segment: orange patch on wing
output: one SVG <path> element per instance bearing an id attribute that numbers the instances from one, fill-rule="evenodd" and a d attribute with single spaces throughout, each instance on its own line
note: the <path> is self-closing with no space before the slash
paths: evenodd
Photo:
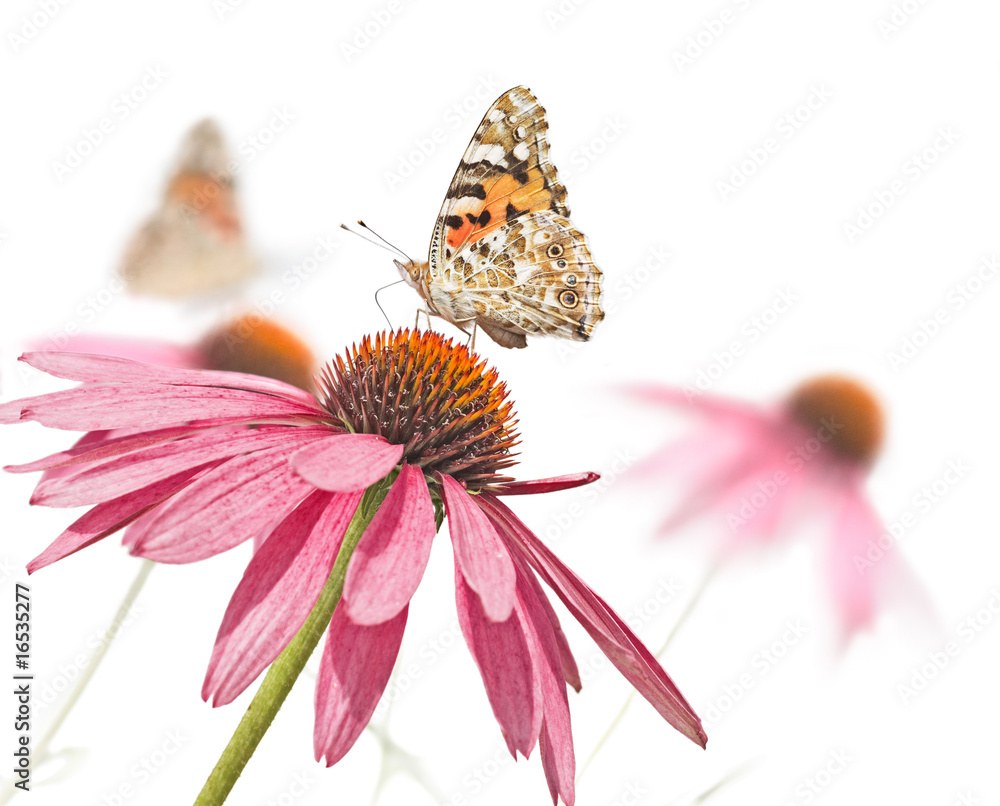
<path id="1" fill-rule="evenodd" d="M 447 242 L 454 250 L 465 244 L 477 242 L 507 222 L 507 209 L 510 204 L 521 214 L 548 209 L 553 195 L 546 187 L 542 173 L 534 168 L 528 174 L 528 182 L 522 185 L 511 174 L 504 174 L 493 184 L 484 200 L 464 199 L 452 208 L 451 213 L 462 217 L 463 225 L 457 228 L 449 228 Z M 484 209 L 490 213 L 487 224 L 481 227 L 469 221 L 465 213 L 472 213 L 478 220 Z"/>
<path id="2" fill-rule="evenodd" d="M 196 215 L 204 217 L 210 227 L 224 237 L 230 238 L 240 236 L 241 226 L 236 208 L 233 189 L 227 185 L 222 185 L 209 176 L 202 174 L 180 174 L 173 179 L 167 191 L 167 196 L 170 201 L 188 208 Z"/>

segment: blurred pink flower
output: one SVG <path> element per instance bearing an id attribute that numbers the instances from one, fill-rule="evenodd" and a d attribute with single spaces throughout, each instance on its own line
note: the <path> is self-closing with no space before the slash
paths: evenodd
<path id="1" fill-rule="evenodd" d="M 806 382 L 779 405 L 767 408 L 676 389 L 650 387 L 637 391 L 642 399 L 674 408 L 693 410 L 708 426 L 677 443 L 667 445 L 637 468 L 637 475 L 674 478 L 683 486 L 685 503 L 662 524 L 661 533 L 672 531 L 690 518 L 709 510 L 724 517 L 729 533 L 724 553 L 746 544 L 766 542 L 778 534 L 788 515 L 810 503 L 810 513 L 828 514 L 833 520 L 826 553 L 832 597 L 846 637 L 873 621 L 878 597 L 890 578 L 905 573 L 899 560 L 878 549 L 883 529 L 864 492 L 866 478 L 883 440 L 883 413 L 873 394 L 852 380 L 831 375 Z"/>
<path id="2" fill-rule="evenodd" d="M 77 430 L 134 429 L 125 436 L 77 447 L 8 471 L 63 470 L 63 475 L 41 481 L 31 502 L 51 506 L 93 506 L 28 566 L 34 572 L 131 524 L 131 552 L 164 563 L 191 563 L 229 549 L 250 538 L 264 536 L 229 604 L 211 658 L 202 694 L 217 706 L 234 700 L 282 651 L 308 617 L 330 573 L 344 534 L 367 488 L 379 482 L 392 484 L 350 559 L 341 602 L 330 623 L 316 688 L 315 754 L 331 766 L 349 750 L 375 710 L 397 656 L 411 598 L 423 574 L 443 505 L 454 549 L 456 598 L 460 624 L 511 754 L 528 756 L 538 742 L 551 795 L 573 804 L 575 767 L 566 685 L 581 688 L 576 663 L 539 579 L 551 588 L 619 670 L 671 725 L 703 747 L 707 740 L 700 721 L 658 662 L 607 604 L 552 554 L 500 499 L 504 496 L 550 492 L 593 482 L 595 473 L 519 483 L 500 473 L 516 462 L 510 450 L 519 442 L 506 389 L 481 360 L 435 335 L 402 332 L 365 341 L 324 371 L 320 399 L 284 383 L 243 374 L 158 367 L 118 358 L 78 354 L 33 353 L 22 359 L 54 376 L 82 382 L 81 387 L 0 405 L 0 423 L 34 420 L 48 427 Z"/>

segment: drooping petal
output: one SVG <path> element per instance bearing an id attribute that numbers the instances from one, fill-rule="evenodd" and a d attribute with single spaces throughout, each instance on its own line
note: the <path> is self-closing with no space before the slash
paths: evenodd
<path id="1" fill-rule="evenodd" d="M 338 495 L 315 490 L 305 501 L 279 524 L 251 560 L 230 602 L 218 633 L 202 690 L 202 697 L 207 701 L 214 696 L 214 706 L 230 703 L 277 657 L 302 626 L 315 604 L 328 578 L 347 527 L 361 498 L 361 493 Z"/>
<path id="2" fill-rule="evenodd" d="M 831 497 L 841 499 L 832 503 L 839 508 L 834 526 L 829 537 L 829 547 L 827 552 L 830 584 L 835 607 L 840 617 L 845 636 L 871 624 L 876 612 L 876 583 L 881 569 L 867 560 L 870 542 L 877 546 L 883 530 L 881 523 L 865 497 L 859 479 L 849 479 L 841 490 L 830 492 Z M 887 562 L 889 558 L 881 557 L 879 563 Z"/>
<path id="3" fill-rule="evenodd" d="M 600 479 L 600 475 L 593 472 L 583 472 L 544 479 L 515 481 L 502 484 L 493 494 L 500 496 L 540 494 L 571 489 L 595 482 Z"/>
<path id="4" fill-rule="evenodd" d="M 558 596 L 596 642 L 601 650 L 643 697 L 647 699 L 673 727 L 703 747 L 707 739 L 698 717 L 656 659 L 615 612 L 573 572 L 562 563 L 503 503 L 486 493 L 480 497 L 480 504 L 494 522 L 512 553 L 523 557 Z"/>
<path id="5" fill-rule="evenodd" d="M 373 434 L 343 434 L 320 440 L 301 449 L 292 456 L 292 464 L 302 477 L 318 488 L 335 492 L 347 492 L 364 489 L 387 475 L 402 459 L 405 446 L 391 444 L 383 437 Z"/>
<path id="6" fill-rule="evenodd" d="M 392 618 L 379 624 L 368 626 L 357 625 L 348 618 L 342 607 L 338 606 L 332 618 L 318 676 L 315 697 L 316 720 L 314 734 L 314 751 L 317 761 L 325 759 L 326 766 L 332 766 L 346 754 L 370 720 L 388 681 L 399 650 L 406 622 L 408 606 Z"/>
<path id="7" fill-rule="evenodd" d="M 76 521 L 39 555 L 28 563 L 27 570 L 31 573 L 90 545 L 120 530 L 186 486 L 192 479 L 211 465 L 190 468 L 146 487 L 94 507 Z"/>
<path id="8" fill-rule="evenodd" d="M 32 498 L 32 503 L 56 507 L 69 507 L 98 503 L 152 483 L 188 467 L 245 453 L 284 445 L 291 449 L 328 432 L 322 427 L 289 428 L 272 426 L 255 429 L 219 429 L 147 448 L 86 467 L 74 474 L 40 483 Z"/>
<path id="9" fill-rule="evenodd" d="M 279 446 L 230 459 L 192 484 L 144 522 L 131 537 L 133 554 L 162 563 L 186 563 L 204 559 L 230 549 L 257 535 L 300 503 L 314 488 L 298 476 L 288 462 L 288 445 Z"/>
<path id="10" fill-rule="evenodd" d="M 372 521 L 361 538 L 349 564 L 344 587 L 344 607 L 352 622 L 361 625 L 372 625 L 386 621 L 394 616 L 408 604 L 421 579 L 428 560 L 435 529 L 433 505 L 422 470 L 404 463 L 399 475 Z"/>
<path id="11" fill-rule="evenodd" d="M 314 407 L 281 397 L 243 390 L 216 387 L 180 386 L 147 383 L 133 384 L 84 385 L 77 388 L 9 402 L 0 406 L 0 423 L 35 421 L 52 428 L 79 431 L 106 430 L 142 426 L 150 429 L 198 422 L 202 420 L 225 418 L 228 422 L 299 421 L 306 423 L 317 419 L 318 414 Z"/>
<path id="12" fill-rule="evenodd" d="M 325 413 L 314 397 L 301 389 L 274 379 L 240 373 L 209 370 L 166 367 L 115 356 L 44 351 L 24 353 L 19 359 L 38 369 L 56 377 L 93 384 L 143 384 L 150 383 L 179 386 L 218 387 L 224 389 L 238 389 L 282 398 L 300 403 L 318 413 Z"/>
<path id="13" fill-rule="evenodd" d="M 565 682 L 579 692 L 582 688 L 582 683 L 576 662 L 556 614 L 544 591 L 532 572 L 525 570 L 523 576 L 532 589 L 540 605 L 546 614 L 556 642 L 560 658 Z"/>
<path id="14" fill-rule="evenodd" d="M 440 479 L 457 564 L 468 585 L 479 595 L 486 617 L 495 622 L 507 621 L 512 611 L 515 599 L 515 570 L 508 551 L 489 520 L 462 486 L 448 475 L 440 475 Z"/>
<path id="15" fill-rule="evenodd" d="M 493 622 L 486 617 L 479 599 L 465 581 L 456 562 L 455 580 L 458 620 L 467 644 L 480 672 L 492 709 L 512 755 L 519 750 L 526 758 L 534 748 L 541 725 L 542 715 L 542 693 L 539 680 L 534 673 L 529 640 L 519 607 L 504 622 Z"/>
<path id="16" fill-rule="evenodd" d="M 543 721 L 540 728 L 539 743 L 543 766 L 553 803 L 561 796 L 566 806 L 572 806 L 575 799 L 575 760 L 563 662 L 554 630 L 547 611 L 536 591 L 540 591 L 530 569 L 522 561 L 518 566 L 517 588 L 519 608 L 527 630 L 534 667 L 543 701 Z"/>

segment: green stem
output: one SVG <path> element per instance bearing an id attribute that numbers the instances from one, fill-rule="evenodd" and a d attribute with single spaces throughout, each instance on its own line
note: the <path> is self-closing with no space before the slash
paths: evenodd
<path id="1" fill-rule="evenodd" d="M 332 570 L 314 608 L 300 630 L 277 659 L 273 663 L 224 751 L 195 802 L 195 806 L 220 806 L 224 803 L 327 628 L 341 597 L 349 560 L 358 542 L 389 490 L 389 479 L 384 479 L 367 490 L 347 529 Z"/>

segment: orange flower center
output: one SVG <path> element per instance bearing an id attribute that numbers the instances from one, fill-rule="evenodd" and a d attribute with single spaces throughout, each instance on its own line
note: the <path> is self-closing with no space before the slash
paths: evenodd
<path id="1" fill-rule="evenodd" d="M 511 479 L 497 472 L 517 463 L 511 450 L 519 442 L 512 403 L 507 400 L 507 390 L 494 371 L 464 346 L 457 346 L 435 333 L 402 330 L 365 339 L 346 356 L 337 358 L 324 370 L 321 379 L 323 405 L 352 432 L 379 434 L 393 443 L 405 445 L 404 460 L 428 473 L 438 471 L 465 482 L 470 489 L 481 489 Z"/>
<path id="2" fill-rule="evenodd" d="M 276 379 L 308 391 L 316 389 L 312 378 L 316 373 L 316 361 L 308 346 L 291 332 L 273 322 L 253 314 L 243 316 L 208 333 L 198 345 L 208 368 L 252 374 Z"/>
<path id="3" fill-rule="evenodd" d="M 883 442 L 884 416 L 880 404 L 870 391 L 853 380 L 838 376 L 824 376 L 805 382 L 789 398 L 787 405 L 791 415 L 812 432 L 822 430 L 830 435 L 828 446 L 846 459 L 869 465 L 875 458 Z"/>

